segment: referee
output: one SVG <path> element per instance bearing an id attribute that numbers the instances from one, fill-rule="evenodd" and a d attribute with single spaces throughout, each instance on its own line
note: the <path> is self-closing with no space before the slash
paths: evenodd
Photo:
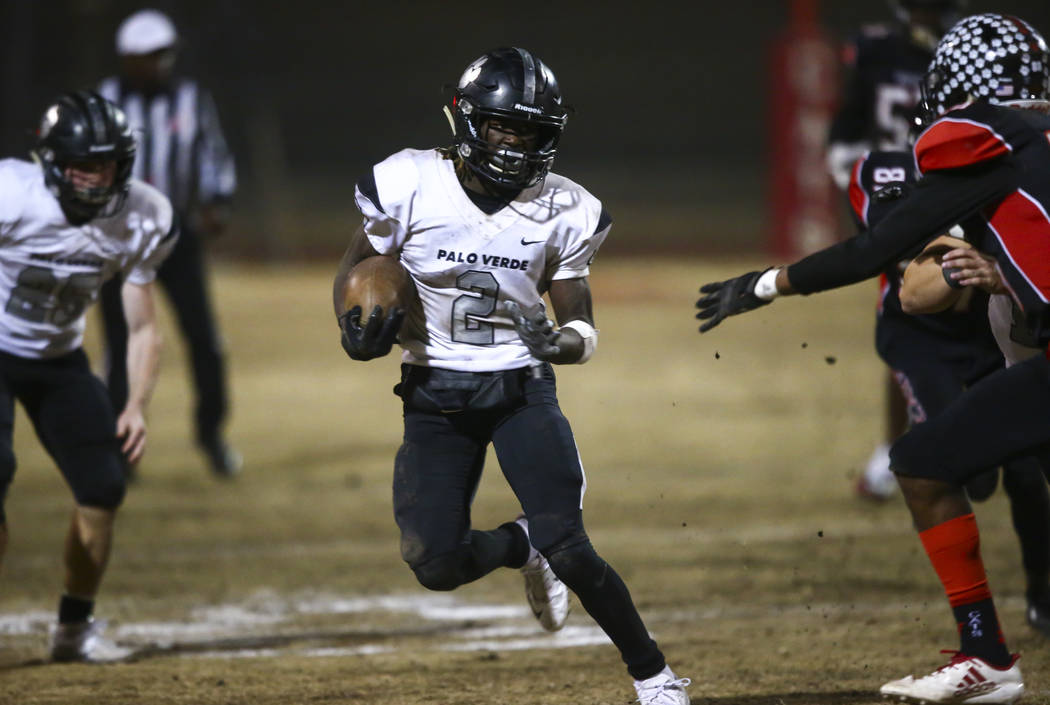
<path id="1" fill-rule="evenodd" d="M 123 108 L 140 144 L 132 175 L 158 188 L 171 199 L 181 224 L 181 236 L 172 254 L 158 270 L 158 279 L 171 302 L 191 359 L 196 398 L 195 418 L 196 440 L 216 477 L 230 478 L 241 469 L 241 456 L 224 440 L 223 427 L 228 408 L 227 380 L 221 340 L 210 302 L 204 264 L 203 239 L 219 235 L 228 221 L 229 204 L 236 187 L 235 165 L 222 133 L 212 96 L 194 80 L 173 75 L 179 39 L 174 25 L 166 15 L 155 10 L 142 10 L 127 17 L 116 31 L 116 49 L 120 62 L 120 75 L 104 79 L 99 86 L 100 94 Z M 112 280 L 102 289 L 101 306 L 109 362 L 106 382 L 115 408 L 122 408 L 127 395 L 126 328 L 120 297 L 121 282 Z"/>

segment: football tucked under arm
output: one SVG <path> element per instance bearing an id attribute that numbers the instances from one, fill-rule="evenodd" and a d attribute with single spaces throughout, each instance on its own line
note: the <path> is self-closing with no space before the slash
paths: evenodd
<path id="1" fill-rule="evenodd" d="M 980 283 L 998 283 L 998 274 L 993 261 L 976 251 L 968 242 L 945 234 L 931 241 L 916 258 L 909 263 L 902 277 L 900 296 L 902 309 L 909 314 L 928 314 L 941 312 L 953 307 L 965 307 L 969 299 L 970 286 Z M 948 266 L 955 263 L 960 266 Z"/>

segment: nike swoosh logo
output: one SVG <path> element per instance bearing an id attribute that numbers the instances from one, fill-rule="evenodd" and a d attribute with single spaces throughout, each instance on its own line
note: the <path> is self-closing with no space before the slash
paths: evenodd
<path id="1" fill-rule="evenodd" d="M 520 241 L 521 245 L 526 246 L 534 244 L 538 244 L 544 242 L 544 240 L 540 240 L 528 241 L 523 238 Z"/>

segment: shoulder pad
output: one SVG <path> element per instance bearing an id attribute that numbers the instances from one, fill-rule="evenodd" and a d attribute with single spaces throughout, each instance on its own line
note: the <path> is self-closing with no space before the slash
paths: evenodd
<path id="1" fill-rule="evenodd" d="M 986 162 L 1007 154 L 1013 150 L 1006 138 L 989 123 L 978 119 L 965 108 L 957 111 L 951 111 L 923 132 L 915 143 L 915 162 L 920 172 L 960 168 Z"/>
<path id="2" fill-rule="evenodd" d="M 392 155 L 374 166 L 372 170 L 375 190 L 374 195 L 380 200 L 376 205 L 384 208 L 388 205 L 409 201 L 419 185 L 420 162 L 434 158 L 434 150 L 420 150 L 406 149 Z"/>

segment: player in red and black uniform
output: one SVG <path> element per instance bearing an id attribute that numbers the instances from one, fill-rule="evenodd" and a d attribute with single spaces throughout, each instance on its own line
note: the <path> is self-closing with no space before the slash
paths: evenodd
<path id="1" fill-rule="evenodd" d="M 841 103 L 832 121 L 828 136 L 827 167 L 837 186 L 845 192 L 856 160 L 871 150 L 909 150 L 913 115 L 920 96 L 919 84 L 931 60 L 939 38 L 958 18 L 962 0 L 891 0 L 890 4 L 897 22 L 866 25 L 844 50 L 847 77 Z M 896 491 L 896 480 L 889 468 L 889 444 L 907 429 L 909 417 L 907 403 L 892 375 L 886 375 L 885 435 L 873 452 L 857 481 L 856 490 L 862 498 L 880 501 L 889 499 Z"/>
<path id="2" fill-rule="evenodd" d="M 917 140 L 914 153 L 921 178 L 911 194 L 870 230 L 782 268 L 773 268 L 706 285 L 697 304 L 704 333 L 728 316 L 759 308 L 780 294 L 813 293 L 868 279 L 954 224 L 963 223 L 976 249 L 995 257 L 1005 286 L 1023 314 L 1024 329 L 1041 348 L 1050 345 L 1050 70 L 1047 43 L 1030 25 L 1014 17 L 988 14 L 967 17 L 952 28 L 941 41 L 923 85 L 927 118 L 936 120 Z M 925 549 L 943 585 L 960 630 L 961 647 L 949 664 L 922 678 L 908 677 L 883 685 L 882 694 L 931 702 L 1013 703 L 1024 691 L 1016 655 L 1010 655 L 1003 640 L 979 550 L 979 533 L 962 484 L 985 469 L 1021 455 L 1043 455 L 1050 451 L 1050 358 L 1037 355 L 985 377 L 934 418 L 915 426 L 896 442 L 891 452 L 892 464 Z"/>
<path id="3" fill-rule="evenodd" d="M 915 253 L 911 252 L 882 272 L 875 336 L 876 350 L 888 366 L 908 403 L 908 418 L 912 425 L 924 422 L 945 410 L 965 389 L 1004 366 L 1003 355 L 988 323 L 988 292 L 976 287 L 965 287 L 959 301 L 945 312 L 915 315 L 904 312 L 901 301 L 902 271 Z M 1020 542 L 1026 578 L 1027 619 L 1031 625 L 1050 637 L 1050 495 L 1040 462 L 1033 456 L 1009 459 L 1003 463 L 1003 486 L 1009 497 L 1013 524 Z M 850 201 L 860 229 L 869 229 L 879 223 L 915 185 L 913 153 L 900 151 L 876 151 L 860 159 L 853 170 L 849 190 Z M 993 494 L 1000 474 L 997 467 L 976 475 L 965 484 L 970 500 L 983 501 Z M 964 236 L 962 227 L 952 227 L 952 235 Z"/>
<path id="4" fill-rule="evenodd" d="M 828 138 L 828 168 L 840 190 L 848 187 L 852 165 L 868 150 L 907 149 L 911 116 L 920 96 L 919 84 L 931 60 L 939 38 L 958 18 L 961 0 L 897 0 L 890 3 L 898 22 L 889 24 L 874 24 L 863 27 L 859 35 L 848 43 L 844 52 L 848 76 L 844 87 L 842 101 L 833 119 Z"/>

